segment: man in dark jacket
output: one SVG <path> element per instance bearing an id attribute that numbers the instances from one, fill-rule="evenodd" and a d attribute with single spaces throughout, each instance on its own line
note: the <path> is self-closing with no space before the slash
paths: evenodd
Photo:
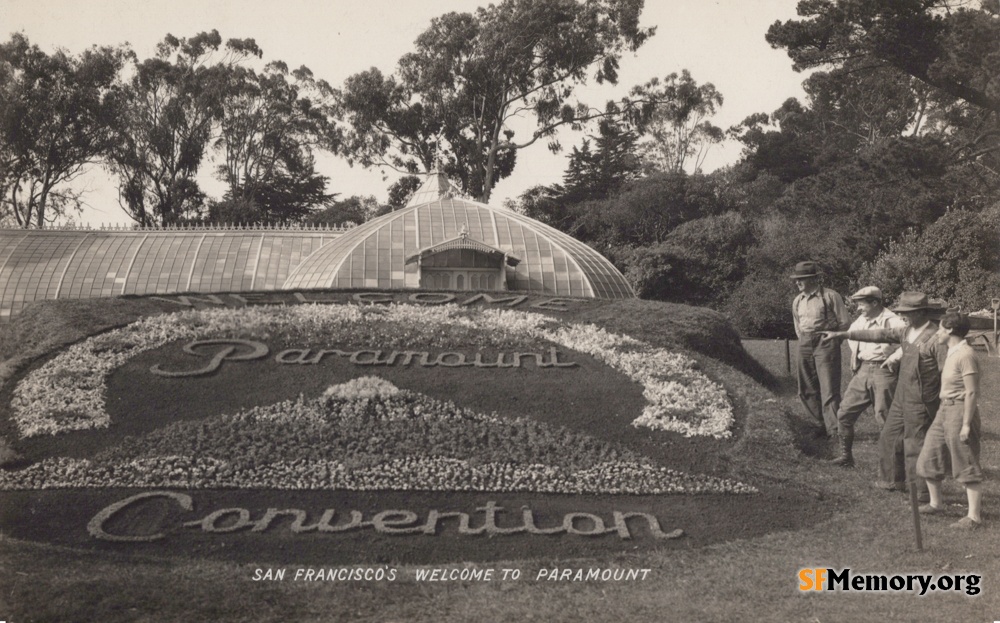
<path id="1" fill-rule="evenodd" d="M 915 466 L 927 431 L 938 409 L 940 402 L 940 371 L 946 352 L 934 339 L 939 326 L 932 321 L 930 312 L 937 307 L 932 305 L 925 294 L 918 292 L 903 292 L 893 310 L 906 321 L 907 327 L 866 330 L 836 331 L 823 332 L 823 340 L 847 338 L 851 340 L 900 344 L 902 353 L 899 363 L 898 379 L 891 406 L 879 438 L 880 458 L 878 488 L 890 490 L 904 490 L 906 481 L 916 482 L 921 499 L 927 498 L 926 484 L 916 475 Z"/>

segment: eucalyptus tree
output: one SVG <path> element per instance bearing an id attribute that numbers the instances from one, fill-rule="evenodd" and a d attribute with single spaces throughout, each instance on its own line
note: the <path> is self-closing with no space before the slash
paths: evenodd
<path id="1" fill-rule="evenodd" d="M 676 173 L 685 172 L 690 164 L 694 171 L 699 171 L 711 146 L 724 140 L 724 131 L 709 120 L 723 103 L 723 97 L 712 83 L 696 84 L 689 71 L 685 69 L 680 74 L 670 73 L 661 83 L 657 78 L 647 83 L 646 90 L 651 92 L 659 90 L 658 103 L 645 128 L 646 136 L 639 146 L 646 170 Z"/>
<path id="2" fill-rule="evenodd" d="M 107 159 L 108 168 L 119 178 L 119 203 L 129 216 L 141 225 L 164 224 L 198 216 L 206 199 L 197 179 L 202 163 L 209 151 L 217 120 L 221 114 L 223 89 L 227 72 L 249 57 L 259 57 L 261 52 L 252 39 L 223 41 L 217 30 L 179 39 L 169 33 L 157 47 L 155 57 L 136 62 L 125 93 L 125 106 L 117 125 L 117 140 Z"/>
<path id="3" fill-rule="evenodd" d="M 214 144 L 221 156 L 215 175 L 228 186 L 227 198 L 256 202 L 269 220 L 281 222 L 300 219 L 332 197 L 325 194 L 326 178 L 315 172 L 313 153 L 317 150 L 336 152 L 339 147 L 339 136 L 333 120 L 332 90 L 326 82 L 316 79 L 305 65 L 291 72 L 281 60 L 268 63 L 260 73 L 249 67 L 233 67 L 226 76 L 225 89 L 220 101 L 219 132 Z"/>
<path id="4" fill-rule="evenodd" d="M 637 50 L 654 31 L 638 26 L 643 0 L 505 0 L 472 13 L 449 13 L 432 20 L 430 27 L 417 38 L 415 51 L 401 58 L 395 75 L 387 77 L 375 68 L 349 77 L 340 95 L 340 109 L 347 128 L 344 147 L 346 155 L 365 166 L 386 165 L 410 173 L 440 167 L 461 181 L 464 191 L 486 202 L 496 182 L 512 172 L 518 151 L 545 139 L 553 151 L 561 148 L 555 135 L 561 127 L 579 128 L 588 121 L 634 112 L 633 101 L 595 108 L 574 99 L 576 88 L 590 81 L 617 84 L 620 55 Z M 519 120 L 529 127 L 524 136 L 517 136 Z"/>
<path id="5" fill-rule="evenodd" d="M 127 56 L 122 48 L 94 47 L 76 56 L 62 50 L 47 54 L 21 34 L 15 33 L 9 41 L 0 45 L 0 213 L 21 228 L 42 228 L 70 208 L 79 208 L 81 193 L 70 185 L 90 165 L 98 162 L 114 140 L 110 125 L 121 109 L 119 73 Z"/>

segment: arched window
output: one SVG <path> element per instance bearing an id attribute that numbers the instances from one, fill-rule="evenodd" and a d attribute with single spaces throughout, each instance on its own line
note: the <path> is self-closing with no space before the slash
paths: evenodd
<path id="1" fill-rule="evenodd" d="M 463 274 L 456 274 L 456 283 L 455 290 L 465 290 L 465 279 Z"/>

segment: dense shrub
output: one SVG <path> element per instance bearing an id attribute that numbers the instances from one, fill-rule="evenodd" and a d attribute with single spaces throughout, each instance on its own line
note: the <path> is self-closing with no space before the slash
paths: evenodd
<path id="1" fill-rule="evenodd" d="M 670 233 L 663 244 L 638 248 L 624 258 L 627 276 L 640 297 L 650 299 L 718 307 L 746 276 L 746 253 L 755 241 L 750 221 L 734 211 L 721 215 L 706 217 L 687 222 Z"/>
<path id="2" fill-rule="evenodd" d="M 918 290 L 969 310 L 976 310 L 988 307 L 991 298 L 1000 296 L 1000 204 L 981 213 L 964 210 L 951 210 L 921 233 L 913 229 L 894 242 L 875 261 L 865 265 L 858 275 L 858 283 L 878 285 L 890 301 L 904 290 Z"/>

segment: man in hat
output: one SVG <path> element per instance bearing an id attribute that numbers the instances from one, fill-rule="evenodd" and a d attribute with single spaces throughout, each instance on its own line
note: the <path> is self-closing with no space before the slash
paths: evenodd
<path id="1" fill-rule="evenodd" d="M 792 314 L 795 331 L 798 338 L 798 355 L 797 374 L 799 397 L 806 410 L 818 423 L 822 435 L 832 436 L 838 429 L 837 418 L 841 396 L 841 351 L 839 342 L 822 341 L 821 331 L 840 331 L 848 327 L 851 320 L 840 294 L 831 289 L 823 287 L 819 267 L 815 261 L 804 261 L 796 264 L 791 276 L 800 292 L 792 301 Z"/>
<path id="2" fill-rule="evenodd" d="M 880 428 L 884 425 L 896 386 L 897 378 L 895 364 L 898 364 L 898 347 L 890 344 L 849 340 L 851 369 L 854 374 L 844 394 L 838 413 L 838 429 L 841 453 L 832 462 L 843 467 L 852 467 L 854 463 L 853 454 L 854 426 L 861 414 L 870 406 L 874 408 L 874 414 Z M 883 306 L 881 289 L 873 286 L 865 286 L 849 297 L 856 302 L 862 313 L 851 325 L 849 330 L 865 330 L 895 328 L 905 328 L 906 324 L 898 315 Z"/>
<path id="3" fill-rule="evenodd" d="M 916 482 L 921 499 L 927 499 L 926 483 L 916 475 L 915 466 L 927 431 L 938 409 L 940 402 L 939 394 L 941 385 L 940 371 L 946 351 L 933 339 L 938 330 L 937 324 L 931 321 L 931 311 L 937 309 L 923 292 L 903 292 L 893 310 L 905 320 L 907 327 L 866 330 L 836 331 L 823 332 L 823 340 L 842 339 L 900 344 L 901 350 L 897 385 L 879 440 L 880 459 L 878 488 L 890 490 L 905 490 L 906 481 Z"/>

